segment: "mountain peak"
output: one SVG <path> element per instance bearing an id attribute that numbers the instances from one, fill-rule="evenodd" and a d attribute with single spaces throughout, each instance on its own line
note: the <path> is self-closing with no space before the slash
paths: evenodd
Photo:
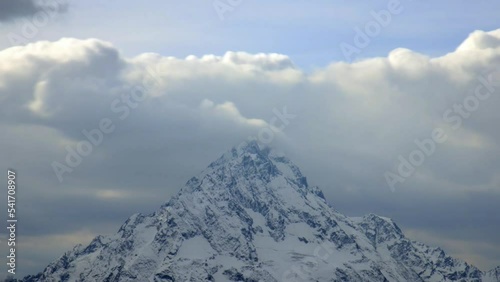
<path id="1" fill-rule="evenodd" d="M 271 156 L 280 156 L 285 157 L 279 154 L 273 149 L 267 145 L 260 144 L 255 140 L 248 141 L 248 142 L 244 141 L 236 146 L 235 146 L 229 151 L 224 154 L 221 158 L 225 161 L 230 161 L 231 159 L 240 158 L 243 156 L 251 156 L 259 158 L 267 159 Z"/>
<path id="2" fill-rule="evenodd" d="M 256 153 L 264 151 L 269 151 L 271 150 L 269 146 L 265 145 L 261 145 L 255 140 L 251 140 L 247 142 L 245 141 L 234 147 L 233 147 L 231 151 L 236 151 L 236 154 L 251 153 Z"/>
<path id="3" fill-rule="evenodd" d="M 222 155 L 220 158 L 210 164 L 206 170 L 198 178 L 202 178 L 209 174 L 218 174 L 222 177 L 229 175 L 235 179 L 243 178 L 269 182 L 278 178 L 284 178 L 288 181 L 295 182 L 300 188 L 307 188 L 308 184 L 306 179 L 302 174 L 300 170 L 295 164 L 282 154 L 268 146 L 262 145 L 255 141 L 241 143 Z"/>
<path id="4" fill-rule="evenodd" d="M 326 202 L 318 187 L 310 187 L 297 166 L 284 156 L 267 147 L 252 141 L 233 148 L 207 167 L 201 174 L 191 179 L 180 192 L 153 214 L 145 215 L 137 214 L 129 218 L 116 234 L 109 236 L 98 236 L 86 247 L 77 247 L 50 265 L 40 274 L 25 278 L 24 282 L 53 281 L 297 281 L 500 281 L 496 270 L 485 273 L 466 263 L 449 257 L 442 251 L 408 240 L 392 220 L 371 214 L 360 218 L 349 218 L 333 210 Z"/>

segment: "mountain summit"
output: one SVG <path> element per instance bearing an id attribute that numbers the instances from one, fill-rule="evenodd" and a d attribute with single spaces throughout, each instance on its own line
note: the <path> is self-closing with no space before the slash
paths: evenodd
<path id="1" fill-rule="evenodd" d="M 151 215 L 136 214 L 129 218 L 113 236 L 97 236 L 87 247 L 79 245 L 48 266 L 38 275 L 25 277 L 22 281 L 203 281 L 428 281 L 500 281 L 500 268 L 487 272 L 482 272 L 475 267 L 446 255 L 443 250 L 409 240 L 392 220 L 372 214 L 358 218 L 347 217 L 337 212 L 328 205 L 320 189 L 309 185 L 297 166 L 284 156 L 266 147 L 261 147 L 255 142 L 250 142 L 238 148 L 234 148 L 209 165 L 199 176 L 191 178 L 178 194 Z"/>

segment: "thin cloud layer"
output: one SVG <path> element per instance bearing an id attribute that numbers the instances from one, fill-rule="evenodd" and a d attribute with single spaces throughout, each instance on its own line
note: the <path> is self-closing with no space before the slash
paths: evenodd
<path id="1" fill-rule="evenodd" d="M 53 42 L 40 42 L 0 51 L 0 128 L 5 136 L 0 143 L 6 150 L 1 162 L 3 168 L 13 168 L 19 171 L 19 213 L 27 246 L 37 235 L 46 241 L 76 234 L 113 232 L 131 213 L 152 211 L 180 189 L 181 185 L 229 148 L 253 137 L 284 150 L 300 166 L 311 183 L 319 185 L 334 208 L 351 215 L 373 212 L 391 217 L 415 234 L 436 234 L 435 239 L 477 242 L 499 247 L 499 207 L 489 205 L 500 198 L 500 137 L 497 127 L 500 85 L 496 85 L 500 60 L 500 30 L 488 32 L 475 31 L 454 52 L 434 58 L 406 49 L 395 49 L 386 56 L 349 63 L 338 62 L 310 73 L 298 69 L 289 57 L 279 54 L 250 54 L 242 52 L 228 52 L 223 55 L 190 56 L 183 59 L 148 53 L 126 59 L 112 44 L 96 39 L 81 40 L 68 38 Z M 397 174 L 400 156 L 408 160 L 418 147 L 414 141 L 430 139 L 435 128 L 443 128 L 448 140 L 436 145 L 433 153 L 391 192 L 385 177 L 387 170 Z M 483 77 L 494 91 L 464 116 L 454 110 L 481 85 Z M 25 273 L 38 271 L 54 257 L 42 255 L 44 249 L 30 248 L 31 259 L 25 256 Z M 485 268 L 500 264 L 500 253 L 475 253 L 469 255 L 471 262 Z M 455 251 L 467 259 L 463 249 Z M 74 154 L 83 151 L 78 162 Z"/>

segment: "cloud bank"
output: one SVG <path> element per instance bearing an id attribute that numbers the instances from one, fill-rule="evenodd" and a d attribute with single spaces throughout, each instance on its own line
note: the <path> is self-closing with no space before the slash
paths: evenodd
<path id="1" fill-rule="evenodd" d="M 500 84 L 500 30 L 474 32 L 453 52 L 434 58 L 406 49 L 395 49 L 385 57 L 371 58 L 351 63 L 337 62 L 311 72 L 300 70 L 287 55 L 228 52 L 223 55 L 190 56 L 184 59 L 148 53 L 127 59 L 110 43 L 95 39 L 82 40 L 67 38 L 54 42 L 43 41 L 0 51 L 0 127 L 4 137 L 0 141 L 3 151 L 1 167 L 17 169 L 19 182 L 19 217 L 23 227 L 19 235 L 20 249 L 26 246 L 20 265 L 24 274 L 36 272 L 75 242 L 92 234 L 113 232 L 131 213 L 152 211 L 180 189 L 182 184 L 231 147 L 249 138 L 268 135 L 271 145 L 284 151 L 301 167 L 309 182 L 320 186 L 334 207 L 350 215 L 373 212 L 394 218 L 417 239 L 434 238 L 435 242 L 450 242 L 450 251 L 484 268 L 500 265 L 500 252 L 488 251 L 500 247 L 498 239 L 500 207 L 496 204 L 500 199 L 500 135 L 498 131 Z M 385 176 L 386 171 L 398 172 L 399 156 L 406 158 L 416 148 L 415 140 L 429 138 L 435 128 L 443 129 L 447 137 L 412 175 L 396 185 L 394 194 L 389 188 Z M 454 111 L 449 116 L 462 119 L 458 130 L 443 115 L 472 95 L 484 77 L 494 91 L 487 99 L 481 100 L 467 118 Z M 488 245 L 494 248 L 454 248 L 458 243 Z M 284 127 L 278 122 L 284 111 L 295 117 Z M 51 253 L 33 243 L 39 240 L 55 246 Z M 58 246 L 59 241 L 71 243 Z M 54 163 L 62 165 L 55 170 Z"/>

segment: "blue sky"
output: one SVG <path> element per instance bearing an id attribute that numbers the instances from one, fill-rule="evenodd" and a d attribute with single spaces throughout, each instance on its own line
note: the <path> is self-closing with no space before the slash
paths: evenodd
<path id="1" fill-rule="evenodd" d="M 229 50 L 256 53 L 282 53 L 290 56 L 297 65 L 307 69 L 324 66 L 334 61 L 345 60 L 339 47 L 342 42 L 352 43 L 355 34 L 354 27 L 362 28 L 373 18 L 370 12 L 384 10 L 390 1 L 367 1 L 363 2 L 341 1 L 242 1 L 231 10 L 224 13 L 224 20 L 220 19 L 214 8 L 215 1 L 150 1 L 142 2 L 109 0 L 111 1 L 70 2 L 68 11 L 48 24 L 30 41 L 43 40 L 55 40 L 62 37 L 93 38 L 103 38 L 117 46 L 127 55 L 135 55 L 146 52 L 154 52 L 169 56 L 185 57 L 189 55 L 222 54 Z M 500 3 L 493 1 L 441 1 L 437 2 L 401 0 L 402 13 L 393 16 L 389 25 L 376 36 L 357 58 L 384 56 L 394 49 L 400 47 L 407 48 L 430 55 L 440 55 L 452 51 L 473 30 L 492 30 L 498 27 L 496 13 L 500 7 Z M 11 31 L 21 34 L 22 22 L 4 23 L 2 30 L 5 34 Z M 4 36 L 0 41 L 0 47 L 8 47 L 10 43 Z"/>
<path id="2" fill-rule="evenodd" d="M 298 117 L 276 139 L 275 146 L 283 148 L 302 170 L 311 184 L 320 186 L 334 207 L 348 215 L 357 216 L 371 212 L 393 218 L 411 238 L 442 247 L 451 254 L 473 263 L 485 270 L 500 264 L 499 220 L 500 182 L 500 137 L 497 124 L 499 100 L 494 96 L 480 106 L 433 156 L 393 193 L 387 187 L 383 172 L 396 168 L 399 155 L 407 155 L 415 149 L 414 139 L 428 138 L 435 127 L 443 126 L 443 113 L 475 89 L 478 77 L 500 66 L 500 1 L 401 1 L 398 6 L 401 12 L 391 15 L 391 19 L 348 64 L 340 44 L 355 44 L 356 27 L 362 29 L 393 1 L 241 1 L 220 19 L 212 0 L 160 1 L 63 1 L 59 11 L 27 37 L 23 33 L 33 19 L 33 0 L 18 0 L 24 8 L 9 6 L 0 12 L 0 125 L 1 169 L 17 168 L 27 189 L 21 191 L 20 215 L 24 218 L 24 231 L 19 235 L 25 249 L 20 274 L 34 274 L 77 243 L 87 244 L 95 235 L 113 233 L 132 213 L 153 211 L 178 191 L 186 181 L 231 147 L 257 132 L 273 115 L 273 110 L 286 108 Z M 83 138 L 81 130 L 94 128 L 101 118 L 113 115 L 109 107 L 118 92 L 145 79 L 145 68 L 158 71 L 158 83 L 151 90 L 146 101 L 116 128 L 84 163 L 60 182 L 51 167 L 51 162 L 65 160 L 65 145 L 75 145 Z M 11 48 L 13 35 L 30 44 Z"/>

